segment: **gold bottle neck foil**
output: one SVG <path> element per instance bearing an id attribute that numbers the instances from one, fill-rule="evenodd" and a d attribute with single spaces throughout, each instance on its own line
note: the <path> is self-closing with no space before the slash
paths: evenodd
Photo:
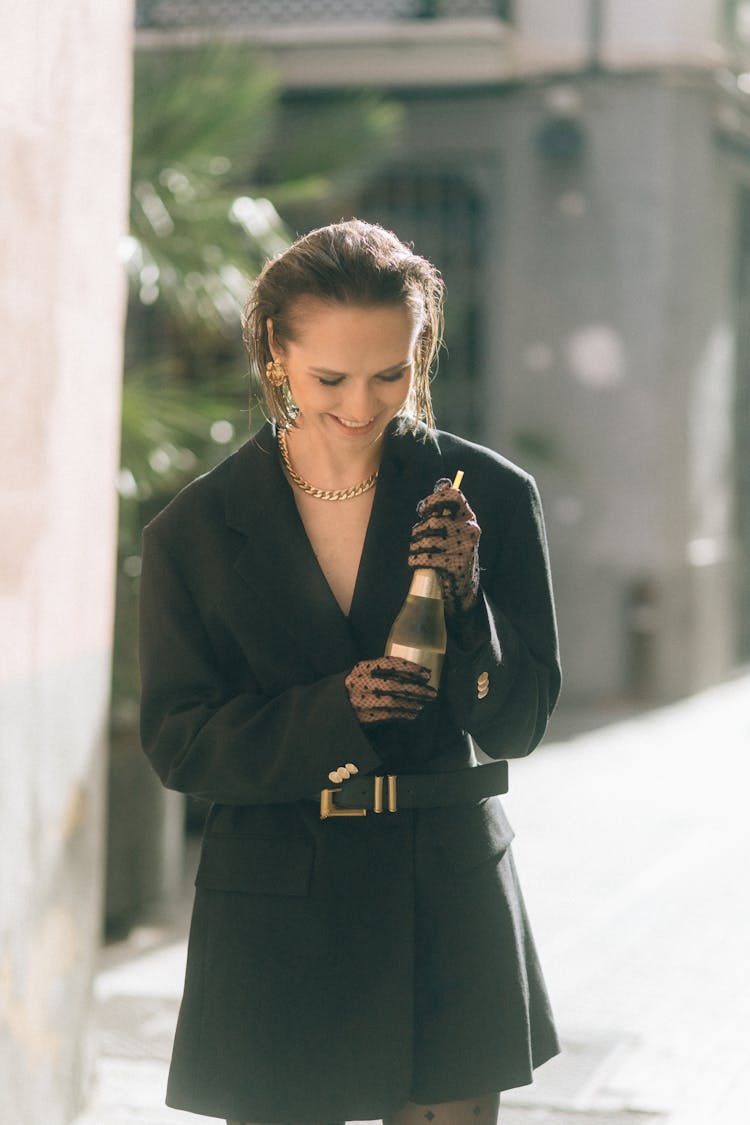
<path id="1" fill-rule="evenodd" d="M 429 598 L 436 600 L 442 600 L 442 588 L 437 571 L 427 568 L 418 568 L 414 571 L 408 595 Z"/>

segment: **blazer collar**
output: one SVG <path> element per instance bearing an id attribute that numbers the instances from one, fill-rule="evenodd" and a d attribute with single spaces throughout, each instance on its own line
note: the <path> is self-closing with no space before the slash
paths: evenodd
<path id="1" fill-rule="evenodd" d="M 433 490 L 435 480 L 444 473 L 438 439 L 430 435 L 424 443 L 410 434 L 397 434 L 395 421 L 389 426 L 349 617 L 343 615 L 315 557 L 279 459 L 275 424 L 268 423 L 235 454 L 229 477 L 225 513 L 226 523 L 246 537 L 235 560 L 235 569 L 257 593 L 259 603 L 274 619 L 275 627 L 283 628 L 321 674 L 332 674 L 350 667 L 359 660 L 382 653 L 390 627 L 406 595 L 411 577 L 407 559 L 410 530 L 417 518 L 416 502 Z M 284 586 L 283 606 L 263 596 L 266 591 L 278 590 L 280 575 Z"/>

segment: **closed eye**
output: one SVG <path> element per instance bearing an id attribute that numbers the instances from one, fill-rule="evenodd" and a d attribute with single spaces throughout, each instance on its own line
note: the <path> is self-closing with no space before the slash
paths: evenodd
<path id="1" fill-rule="evenodd" d="M 346 377 L 346 374 L 337 374 L 333 372 L 328 373 L 325 369 L 319 368 L 313 368 L 309 371 L 317 380 L 321 386 L 330 387 L 335 387 L 341 384 Z M 395 383 L 402 379 L 410 369 L 412 363 L 408 362 L 398 369 L 392 369 L 374 375 L 373 378 L 385 383 Z"/>

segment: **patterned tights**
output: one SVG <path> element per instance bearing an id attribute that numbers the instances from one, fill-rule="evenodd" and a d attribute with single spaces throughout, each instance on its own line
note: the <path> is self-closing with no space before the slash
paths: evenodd
<path id="1" fill-rule="evenodd" d="M 385 1119 L 382 1125 L 496 1125 L 499 1111 L 499 1095 L 493 1094 L 460 1101 L 423 1105 L 408 1102 L 395 1114 Z"/>
<path id="2" fill-rule="evenodd" d="M 394 1114 L 383 1120 L 383 1125 L 497 1125 L 499 1109 L 499 1095 L 493 1094 L 461 1101 L 423 1105 L 408 1102 Z M 258 1125 L 258 1123 L 244 1123 L 236 1121 L 227 1121 L 227 1125 Z M 346 1125 L 346 1122 L 327 1122 L 320 1125 Z"/>

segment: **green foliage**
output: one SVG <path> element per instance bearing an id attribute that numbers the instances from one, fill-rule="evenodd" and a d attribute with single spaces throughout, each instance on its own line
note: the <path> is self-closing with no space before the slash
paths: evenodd
<path id="1" fill-rule="evenodd" d="M 114 655 L 113 662 L 113 723 L 131 725 L 135 719 L 139 689 L 137 669 L 137 599 L 140 568 L 140 537 L 142 527 L 186 481 L 216 465 L 245 436 L 249 423 L 245 397 L 239 398 L 235 380 L 225 377 L 199 389 L 187 389 L 175 379 L 175 363 L 165 360 L 129 371 L 123 394 L 121 468 L 117 486 L 120 494 Z"/>
<path id="2" fill-rule="evenodd" d="M 123 399 L 118 567 L 113 692 L 113 721 L 131 722 L 137 706 L 136 616 L 141 527 L 189 480 L 212 467 L 243 440 L 256 422 L 249 405 L 247 364 L 240 345 L 240 315 L 251 281 L 264 261 L 287 246 L 292 237 L 276 206 L 300 220 L 312 205 L 341 198 L 383 158 L 398 122 L 396 111 L 387 103 L 367 94 L 320 101 L 296 125 L 284 118 L 272 73 L 246 45 L 226 44 L 136 52 L 134 75 L 131 224 L 124 255 L 130 286 Z"/>
<path id="3" fill-rule="evenodd" d="M 121 463 L 121 491 L 138 498 L 141 502 L 173 492 L 183 484 L 186 474 L 191 476 L 208 468 L 227 453 L 225 446 L 246 435 L 247 413 L 240 405 L 234 383 L 225 378 L 195 392 L 185 388 L 163 374 L 169 365 L 165 362 L 130 372 L 123 402 Z"/>
<path id="4" fill-rule="evenodd" d="M 199 323 L 207 331 L 221 334 L 236 323 L 247 289 L 247 280 L 266 259 L 288 245 L 289 235 L 270 201 L 250 197 L 254 169 L 268 137 L 275 111 L 276 97 L 271 77 L 246 48 L 211 45 L 185 50 L 140 52 L 136 57 L 134 81 L 131 234 L 127 248 L 127 263 L 134 294 L 144 305 L 160 301 L 172 319 L 190 333 Z"/>
<path id="5" fill-rule="evenodd" d="M 209 167 L 214 160 L 229 161 L 234 168 L 236 182 L 246 182 L 252 169 L 254 156 L 270 131 L 277 98 L 273 76 L 247 48 L 221 44 L 210 44 L 187 49 L 143 50 L 136 53 L 134 64 L 133 129 L 133 179 L 143 176 L 158 180 L 163 168 L 178 164 L 215 174 Z"/>

